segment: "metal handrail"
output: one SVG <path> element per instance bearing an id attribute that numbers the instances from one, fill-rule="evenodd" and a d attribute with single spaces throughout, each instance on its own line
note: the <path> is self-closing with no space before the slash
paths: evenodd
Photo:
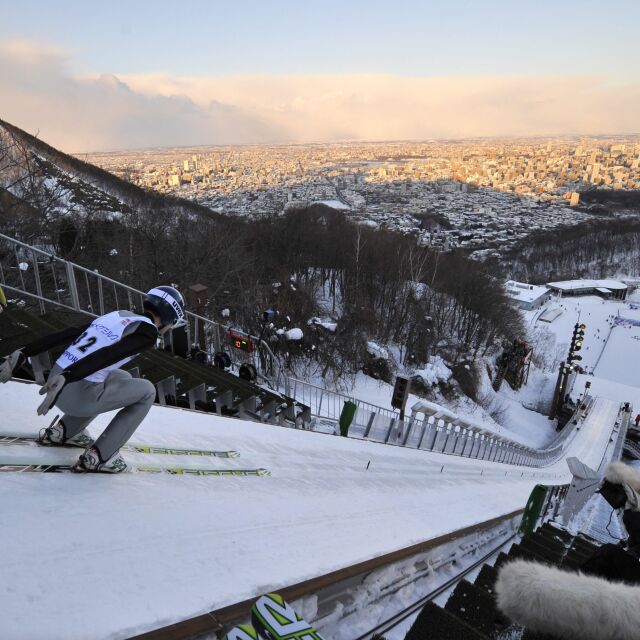
<path id="1" fill-rule="evenodd" d="M 105 303 L 106 287 L 113 290 L 113 297 L 116 307 L 121 309 L 119 291 L 130 311 L 141 305 L 146 293 L 100 273 L 59 257 L 54 254 L 1 233 L 0 238 L 10 244 L 13 249 L 20 286 L 14 286 L 8 283 L 5 271 L 0 262 L 0 282 L 8 289 L 37 299 L 40 305 L 41 313 L 45 313 L 45 304 L 52 304 L 96 317 L 103 314 L 108 307 Z M 223 336 L 230 331 L 252 340 L 257 351 L 246 356 L 234 353 L 237 365 L 249 359 L 265 381 L 277 389 L 282 381 L 282 368 L 277 358 L 267 343 L 244 331 L 217 322 L 187 310 L 187 331 L 189 344 L 199 343 L 200 331 L 205 338 L 205 345 L 210 357 L 223 348 Z M 51 265 L 51 276 L 55 298 L 45 295 L 38 257 L 44 258 L 45 263 Z M 25 259 L 30 259 L 33 266 L 33 284 L 36 292 L 30 292 L 25 281 L 25 276 L 20 266 L 19 248 L 23 252 Z M 89 281 L 90 277 L 95 279 L 97 291 L 93 296 Z M 62 280 L 68 289 L 62 291 L 59 287 Z M 86 291 L 81 290 L 83 285 L 79 280 L 84 280 Z M 63 299 L 60 295 L 63 291 L 68 295 Z M 60 273 L 56 273 L 55 266 L 60 267 Z"/>

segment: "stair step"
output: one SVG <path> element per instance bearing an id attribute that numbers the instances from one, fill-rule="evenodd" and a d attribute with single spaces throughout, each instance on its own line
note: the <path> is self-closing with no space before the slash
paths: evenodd
<path id="1" fill-rule="evenodd" d="M 573 540 L 574 536 L 567 531 L 559 528 L 549 523 L 546 523 L 538 530 L 546 534 L 551 535 L 561 540 L 566 544 L 570 544 Z"/>
<path id="2" fill-rule="evenodd" d="M 488 640 L 488 636 L 478 631 L 444 609 L 431 602 L 427 602 L 423 608 L 406 636 L 404 640 Z"/>
<path id="3" fill-rule="evenodd" d="M 484 564 L 474 582 L 475 585 L 492 595 L 495 593 L 495 585 L 498 575 L 498 571 L 492 566 Z"/>
<path id="4" fill-rule="evenodd" d="M 445 606 L 445 610 L 459 618 L 472 627 L 487 636 L 492 637 L 510 623 L 497 608 L 494 597 L 482 589 L 463 579 L 457 585 L 453 593 L 448 600 Z"/>
<path id="5" fill-rule="evenodd" d="M 524 550 L 533 553 L 543 559 L 546 563 L 555 565 L 559 564 L 565 553 L 565 548 L 555 549 L 552 547 L 545 546 L 543 542 L 532 539 L 523 539 L 519 546 Z"/>

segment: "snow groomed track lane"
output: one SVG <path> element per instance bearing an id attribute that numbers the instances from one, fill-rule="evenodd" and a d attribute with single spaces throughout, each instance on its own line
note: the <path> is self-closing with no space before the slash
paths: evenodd
<path id="1" fill-rule="evenodd" d="M 303 581 L 521 509 L 535 483 L 560 484 L 570 480 L 564 459 L 544 469 L 521 468 L 165 408 L 154 407 L 135 436 L 162 445 L 238 450 L 238 465 L 267 467 L 273 475 L 269 478 L 221 478 L 30 474 L 2 474 L 0 481 L 1 537 L 0 560 L 4 578 L 0 587 L 0 609 L 6 638 L 125 638 L 246 600 L 257 594 Z M 592 465 L 607 445 L 619 406 L 613 402 L 596 400 L 588 417 L 568 444 L 566 453 Z M 13 383 L 1 387 L 2 427 L 32 434 L 48 422 L 34 414 L 38 396 L 36 386 Z M 109 415 L 98 418 L 91 429 L 98 433 L 109 419 Z M 60 606 L 59 594 L 63 583 L 65 606 Z"/>

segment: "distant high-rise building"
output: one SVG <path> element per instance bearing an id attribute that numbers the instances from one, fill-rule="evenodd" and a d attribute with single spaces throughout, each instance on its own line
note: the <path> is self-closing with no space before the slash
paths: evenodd
<path id="1" fill-rule="evenodd" d="M 184 160 L 183 165 L 184 172 L 185 171 L 189 171 L 190 169 L 190 164 L 189 160 Z"/>

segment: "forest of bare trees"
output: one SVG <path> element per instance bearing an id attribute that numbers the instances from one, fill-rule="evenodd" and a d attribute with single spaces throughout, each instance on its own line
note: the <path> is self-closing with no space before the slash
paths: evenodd
<path id="1" fill-rule="evenodd" d="M 619 273 L 635 277 L 640 276 L 640 217 L 629 215 L 605 220 L 601 219 L 553 232 L 540 232 L 533 234 L 504 255 L 501 261 L 510 277 L 516 280 L 535 283 L 543 283 L 567 279 L 612 277 Z"/>
<path id="2" fill-rule="evenodd" d="M 241 329 L 258 332 L 262 310 L 270 306 L 280 313 L 266 337 L 292 368 L 339 378 L 360 369 L 366 360 L 367 339 L 394 346 L 398 364 L 418 366 L 437 353 L 452 363 L 486 352 L 494 343 L 521 333 L 520 319 L 504 298 L 500 276 L 457 253 L 446 254 L 416 246 L 414 238 L 354 225 L 341 213 L 321 204 L 290 211 L 281 217 L 255 221 L 219 216 L 202 216 L 172 198 L 159 202 L 159 196 L 137 189 L 129 193 L 126 204 L 59 169 L 49 161 L 33 155 L 24 141 L 5 134 L 0 151 L 2 230 L 27 242 L 53 250 L 61 256 L 144 290 L 156 282 L 172 282 L 184 289 L 198 282 L 209 287 L 208 315 L 219 320 L 221 309 L 230 309 L 229 321 Z M 286 343 L 275 329 L 301 327 L 306 337 L 300 342 Z M 313 317 L 333 318 L 338 324 L 335 333 L 307 323 Z"/>

